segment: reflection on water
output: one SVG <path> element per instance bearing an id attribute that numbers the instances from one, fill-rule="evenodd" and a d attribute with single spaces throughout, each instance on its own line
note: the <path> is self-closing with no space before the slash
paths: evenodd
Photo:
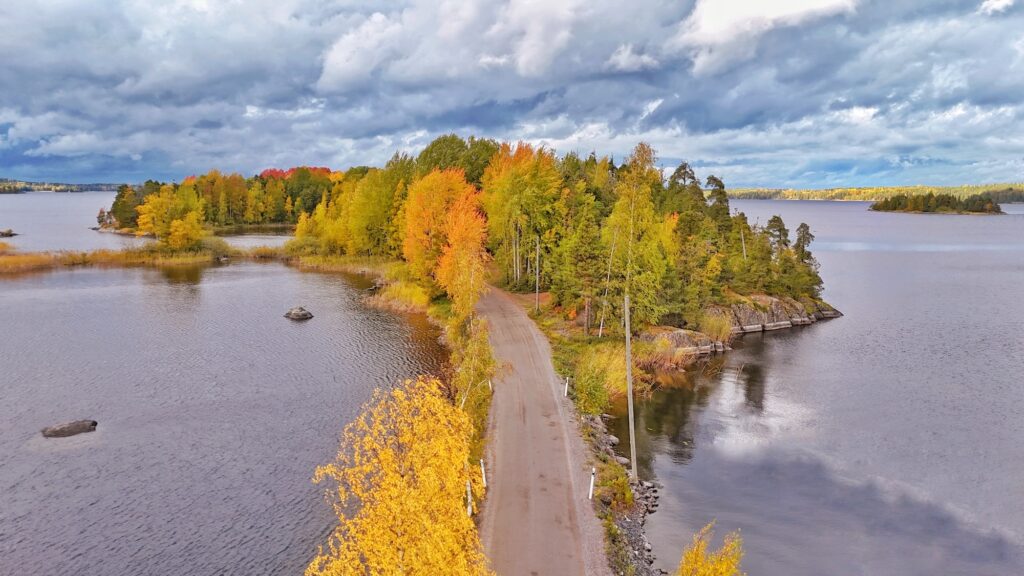
<path id="1" fill-rule="evenodd" d="M 113 269 L 75 269 L 0 281 L 0 395 L 0 574 L 43 576 L 73 574 L 300 574 L 332 526 L 331 510 L 310 480 L 314 467 L 333 458 L 341 431 L 375 389 L 421 373 L 439 373 L 446 358 L 435 329 L 422 315 L 399 316 L 363 306 L 365 278 L 300 272 L 277 264 L 240 263 L 227 266 Z M 41 438 L 41 427 L 81 418 L 98 420 L 98 431 L 58 441 Z M 282 317 L 294 305 L 305 305 L 316 317 L 298 324 Z"/>
<path id="2" fill-rule="evenodd" d="M 790 576 L 832 574 L 899 575 L 951 575 L 1024 574 L 1024 423 L 1020 376 L 1024 371 L 1024 265 L 1024 214 L 990 217 L 930 216 L 869 213 L 865 203 L 782 202 L 737 202 L 733 205 L 762 223 L 778 212 L 791 227 L 807 221 L 819 239 L 812 248 L 821 262 L 829 300 L 846 314 L 845 318 L 787 331 L 742 337 L 734 351 L 676 377 L 662 376 L 662 387 L 637 405 L 637 448 L 640 475 L 664 484 L 660 508 L 646 523 L 659 567 L 672 571 L 691 533 L 715 519 L 720 533 L 740 528 L 745 541 L 744 567 L 750 574 Z M 628 431 L 620 418 L 612 424 L 622 455 L 629 455 Z"/>

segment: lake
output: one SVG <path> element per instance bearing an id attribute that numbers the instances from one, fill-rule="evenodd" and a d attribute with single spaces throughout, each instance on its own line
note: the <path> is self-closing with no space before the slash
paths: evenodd
<path id="1" fill-rule="evenodd" d="M 842 318 L 786 331 L 746 336 L 734 343 L 735 350 L 679 377 L 638 404 L 637 446 L 641 476 L 663 484 L 659 510 L 647 519 L 647 530 L 659 567 L 673 571 L 691 534 L 713 519 L 719 536 L 739 528 L 745 543 L 744 570 L 757 576 L 846 575 L 1024 575 L 1024 207 L 1007 204 L 1007 216 L 971 216 L 871 213 L 864 202 L 734 201 L 732 205 L 763 225 L 772 214 L 781 214 L 792 233 L 800 222 L 808 222 L 817 239 L 811 248 L 820 262 L 826 299 L 847 315 Z M 612 432 L 623 440 L 617 450 L 628 457 L 628 432 L 619 405 Z"/>
<path id="2" fill-rule="evenodd" d="M 0 280 L 0 569 L 2 575 L 301 574 L 335 523 L 323 489 L 310 483 L 315 467 L 334 458 L 343 428 L 375 390 L 421 373 L 439 373 L 447 357 L 435 330 L 422 315 L 401 316 L 365 307 L 362 301 L 368 278 L 303 272 L 278 264 L 241 263 L 224 266 L 157 269 L 75 269 Z M 64 439 L 43 439 L 40 428 L 82 417 L 99 421 L 97 432 Z M 316 317 L 300 324 L 283 318 L 284 311 L 297 304 L 307 307 Z M 90 196 L 52 195 L 76 203 Z M 84 236 L 90 241 L 115 235 Z"/>
<path id="3" fill-rule="evenodd" d="M 0 230 L 11 229 L 20 235 L 3 240 L 20 251 L 27 252 L 35 251 L 117 249 L 142 245 L 150 239 L 90 230 L 97 225 L 96 217 L 100 208 L 109 209 L 115 197 L 115 192 L 91 191 L 76 193 L 31 192 L 17 194 L 0 194 Z M 241 248 L 250 248 L 256 246 L 279 246 L 289 239 L 291 235 L 258 233 L 222 236 L 232 245 Z"/>

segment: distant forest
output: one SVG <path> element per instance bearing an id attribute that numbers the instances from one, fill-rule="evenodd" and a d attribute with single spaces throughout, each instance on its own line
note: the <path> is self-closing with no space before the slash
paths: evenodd
<path id="1" fill-rule="evenodd" d="M 1001 214 L 1002 211 L 998 203 L 986 194 L 974 195 L 964 199 L 948 194 L 938 194 L 928 193 L 923 195 L 898 195 L 878 201 L 871 205 L 870 209 L 876 211 L 888 211 L 926 213 L 962 213 Z"/>
<path id="2" fill-rule="evenodd" d="M 966 200 L 972 196 L 983 195 L 998 203 L 1024 202 L 1024 183 L 998 184 L 951 186 L 946 187 L 917 185 L 909 186 L 816 189 L 801 190 L 793 189 L 745 188 L 730 190 L 729 195 L 734 198 L 744 199 L 826 200 L 844 200 L 877 201 L 900 196 L 947 195 Z"/>
<path id="3" fill-rule="evenodd" d="M 0 178 L 0 194 L 20 193 L 24 192 L 33 191 L 74 192 L 93 191 L 114 191 L 118 188 L 117 184 L 102 183 L 80 184 L 75 184 L 44 182 L 35 182 L 15 180 Z"/>

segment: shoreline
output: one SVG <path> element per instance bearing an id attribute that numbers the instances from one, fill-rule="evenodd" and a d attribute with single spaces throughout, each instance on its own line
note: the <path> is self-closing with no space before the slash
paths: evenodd
<path id="1" fill-rule="evenodd" d="M 631 492 L 623 502 L 622 485 L 616 490 L 595 490 L 593 506 L 595 512 L 605 525 L 605 556 L 612 571 L 616 573 L 632 573 L 637 576 L 660 576 L 667 573 L 653 567 L 655 558 L 645 530 L 647 516 L 657 511 L 661 484 L 629 477 L 627 470 L 630 461 L 614 452 L 621 440 L 610 433 L 605 421 L 616 417 L 606 413 L 588 415 L 580 411 L 574 398 L 571 407 L 579 424 L 579 429 L 598 472 L 599 484 L 602 488 L 626 482 Z M 710 308 L 720 313 L 731 313 L 735 321 L 726 341 L 716 341 L 706 334 L 696 331 L 666 327 L 655 327 L 634 339 L 634 364 L 640 355 L 635 347 L 642 342 L 652 343 L 666 334 L 682 335 L 688 343 L 697 342 L 697 346 L 675 346 L 682 353 L 680 361 L 671 366 L 647 367 L 637 366 L 641 371 L 638 380 L 642 380 L 644 371 L 682 371 L 712 356 L 729 352 L 732 339 L 748 333 L 777 331 L 799 327 L 844 316 L 841 312 L 822 300 L 812 301 L 816 309 L 808 310 L 808 304 L 787 298 L 754 295 L 741 298 L 729 306 L 721 305 Z M 542 311 L 541 315 L 528 314 L 549 344 L 549 350 L 556 350 L 559 355 L 578 356 L 582 353 L 566 341 L 572 337 L 557 333 L 561 328 L 538 321 L 553 316 Z M 763 322 L 743 324 L 744 315 L 752 312 L 762 315 Z M 521 294 L 516 294 L 519 306 L 527 311 L 532 310 L 533 296 L 524 301 Z M 572 370 L 560 365 L 559 374 L 573 374 Z M 670 564 L 676 564 L 679 560 L 674 558 Z"/>

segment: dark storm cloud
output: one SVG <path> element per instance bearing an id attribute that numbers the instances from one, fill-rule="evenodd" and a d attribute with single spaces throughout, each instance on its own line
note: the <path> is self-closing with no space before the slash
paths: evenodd
<path id="1" fill-rule="evenodd" d="M 141 1 L 7 0 L 0 13 L 0 176 L 75 181 L 177 178 L 214 167 L 249 174 L 268 166 L 314 164 L 338 167 L 382 162 L 396 150 L 415 150 L 440 133 L 452 131 L 546 144 L 562 152 L 596 150 L 622 158 L 639 139 L 653 143 L 666 165 L 685 159 L 734 185 L 815 186 L 924 182 L 1024 181 L 1024 9 L 1011 0 L 938 1 L 794 0 L 770 3 L 723 0 L 674 3 L 646 0 L 625 4 L 603 0 L 500 1 L 468 0 L 381 2 L 270 0 L 228 3 L 213 0 Z"/>

